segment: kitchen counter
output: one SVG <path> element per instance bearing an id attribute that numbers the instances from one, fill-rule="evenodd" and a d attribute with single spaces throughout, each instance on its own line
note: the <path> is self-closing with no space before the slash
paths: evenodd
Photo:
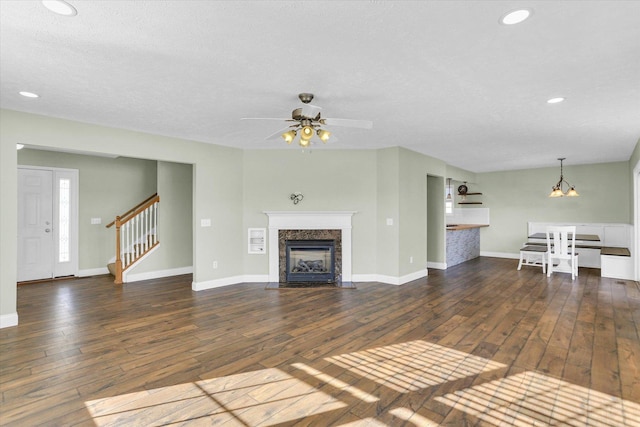
<path id="1" fill-rule="evenodd" d="M 447 225 L 446 228 L 447 231 L 452 231 L 469 229 L 487 227 L 490 225 L 488 224 L 453 224 L 451 225 Z"/>
<path id="2" fill-rule="evenodd" d="M 447 226 L 446 241 L 446 261 L 447 267 L 453 266 L 480 256 L 480 228 L 489 226 L 485 224 L 451 224 L 451 226 Z"/>

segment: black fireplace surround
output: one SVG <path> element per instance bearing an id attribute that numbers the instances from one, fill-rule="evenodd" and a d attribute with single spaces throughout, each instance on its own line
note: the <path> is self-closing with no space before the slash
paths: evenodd
<path id="1" fill-rule="evenodd" d="M 286 281 L 289 283 L 312 282 L 323 283 L 335 283 L 335 240 L 286 240 L 285 244 L 286 258 Z"/>

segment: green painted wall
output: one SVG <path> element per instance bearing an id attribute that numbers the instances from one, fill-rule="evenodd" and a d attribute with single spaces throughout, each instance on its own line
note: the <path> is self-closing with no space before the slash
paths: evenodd
<path id="1" fill-rule="evenodd" d="M 633 173 L 636 168 L 640 166 L 640 139 L 639 139 L 632 154 L 630 158 L 629 164 L 630 176 L 630 190 L 629 197 L 630 195 L 630 200 L 634 201 L 634 196 L 633 192 L 634 186 L 634 179 Z M 631 202 L 630 211 L 630 216 L 632 223 L 635 218 L 635 210 L 636 204 Z"/>
<path id="2" fill-rule="evenodd" d="M 425 164 L 426 156 L 406 149 L 399 149 L 399 186 L 397 190 L 399 197 L 399 219 L 398 223 L 399 231 L 399 250 L 398 254 L 399 276 L 403 276 L 426 269 L 427 257 L 427 168 Z"/>
<path id="3" fill-rule="evenodd" d="M 486 252 L 516 253 L 526 236 L 526 221 L 630 222 L 630 162 L 565 167 L 565 176 L 580 190 L 581 198 L 548 199 L 547 194 L 559 175 L 559 168 L 555 168 L 476 174 L 448 166 L 438 159 L 397 147 L 378 150 L 320 150 L 304 154 L 297 150 L 240 150 L 196 142 L 86 124 L 5 110 L 0 113 L 0 248 L 0 316 L 16 313 L 16 236 L 17 142 L 93 154 L 102 153 L 158 161 L 156 168 L 158 192 L 164 188 L 186 206 L 191 202 L 191 223 L 181 225 L 184 233 L 191 229 L 194 282 L 200 283 L 268 273 L 267 256 L 247 254 L 246 228 L 268 226 L 263 210 L 354 210 L 353 251 L 353 273 L 378 275 L 396 278 L 424 269 L 430 232 L 428 197 L 430 191 L 442 192 L 442 184 L 435 180 L 431 189 L 427 178 L 465 180 L 484 193 L 482 200 L 491 210 L 491 226 L 481 231 L 482 250 Z M 297 190 L 306 196 L 301 203 L 294 206 L 288 196 Z M 190 253 L 186 250 L 175 268 L 187 263 Z M 200 219 L 211 219 L 213 227 L 200 227 Z M 631 161 L 639 161 L 640 150 L 637 146 Z M 186 238 L 178 244 L 183 247 L 189 244 Z M 444 262 L 444 253 L 433 257 Z M 386 218 L 393 219 L 393 225 L 386 225 Z M 218 270 L 211 267 L 214 260 L 218 262 Z M 84 220 L 95 215 L 86 211 Z"/>
<path id="4" fill-rule="evenodd" d="M 565 222 L 630 223 L 629 174 L 628 162 L 573 166 L 564 165 L 564 178 L 575 186 L 581 196 L 574 198 L 548 198 L 551 188 L 557 182 L 560 172 L 560 167 L 485 173 L 477 174 L 478 185 L 482 190 L 483 207 L 490 208 L 491 226 L 481 229 L 481 251 L 516 254 L 527 237 L 527 222 Z"/>
<path id="5" fill-rule="evenodd" d="M 17 159 L 16 144 L 22 141 L 17 137 L 7 138 L 4 131 L 9 124 L 4 115 L 0 114 L 0 320 L 6 319 L 7 323 L 16 321 L 8 318 L 17 316 L 16 309 L 17 288 L 16 284 L 17 278 L 17 234 L 16 230 L 17 224 Z"/>
<path id="6" fill-rule="evenodd" d="M 377 233 L 377 248 L 376 252 L 377 264 L 376 274 L 394 277 L 399 276 L 399 231 L 400 201 L 398 191 L 400 180 L 399 147 L 377 150 L 377 206 L 377 215 L 375 232 Z M 392 219 L 393 225 L 387 225 L 387 219 Z"/>
<path id="7" fill-rule="evenodd" d="M 168 162 L 157 162 L 157 191 L 160 197 L 159 210 L 158 238 L 161 244 L 145 261 L 132 269 L 131 274 L 160 271 L 192 266 L 193 262 L 192 179 L 192 165 Z"/>
<path id="8" fill-rule="evenodd" d="M 0 257 L 2 264 L 0 271 L 0 317 L 16 313 L 16 262 L 17 164 L 16 143 L 78 151 L 88 154 L 101 153 L 134 158 L 193 164 L 193 217 L 197 225 L 193 232 L 194 282 L 201 283 L 243 275 L 243 260 L 239 255 L 245 246 L 239 237 L 243 235 L 243 154 L 241 150 L 191 141 L 93 125 L 8 110 L 0 110 L 0 185 L 2 204 L 0 211 Z M 198 226 L 200 217 L 212 219 L 213 226 L 204 228 Z M 219 269 L 212 269 L 212 260 L 218 260 Z"/>
<path id="9" fill-rule="evenodd" d="M 242 242 L 245 265 L 245 274 L 268 274 L 268 258 L 266 254 L 247 254 L 247 228 L 254 227 L 268 228 L 268 218 L 262 211 L 357 211 L 352 220 L 352 257 L 353 273 L 360 274 L 369 273 L 376 270 L 376 201 L 377 197 L 376 182 L 376 152 L 372 150 L 317 150 L 310 153 L 295 148 L 283 150 L 252 150 L 244 152 L 244 233 L 236 239 Z M 295 206 L 289 196 L 295 192 L 301 192 L 305 198 Z"/>
<path id="10" fill-rule="evenodd" d="M 18 164 L 23 165 L 75 169 L 79 170 L 79 236 L 79 270 L 105 268 L 108 262 L 115 254 L 115 233 L 113 228 L 107 230 L 106 225 L 118 216 L 156 192 L 156 161 L 125 158 L 109 158 L 30 149 L 25 149 L 18 151 Z M 101 218 L 102 224 L 93 226 L 90 222 L 91 218 Z"/>
<path id="11" fill-rule="evenodd" d="M 445 178 L 439 177 L 429 175 L 427 178 L 427 261 L 434 263 L 444 263 L 446 260 L 446 248 L 445 244 L 446 228 L 444 213 L 445 209 L 445 194 L 443 189 L 445 188 Z"/>

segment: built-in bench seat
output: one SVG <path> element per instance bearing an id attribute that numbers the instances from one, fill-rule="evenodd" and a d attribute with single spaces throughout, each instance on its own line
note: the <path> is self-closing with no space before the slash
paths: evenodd
<path id="1" fill-rule="evenodd" d="M 615 223 L 556 223 L 528 222 L 527 231 L 527 242 L 524 246 L 538 246 L 546 248 L 546 231 L 549 226 L 558 226 L 569 225 L 576 226 L 576 239 L 575 244 L 576 250 L 579 254 L 579 267 L 600 268 L 602 277 L 606 277 L 633 280 L 635 275 L 632 250 L 640 250 L 637 246 L 632 244 L 633 226 L 629 224 Z"/>
<path id="2" fill-rule="evenodd" d="M 601 255 L 608 256 L 615 256 L 630 257 L 631 255 L 630 251 L 628 248 L 618 247 L 602 247 L 601 250 Z"/>
<path id="3" fill-rule="evenodd" d="M 575 246 L 576 248 L 591 249 L 602 249 L 602 245 L 592 244 L 576 244 Z M 540 246 L 546 248 L 548 243 L 544 242 L 536 242 L 530 241 L 526 243 L 526 246 Z"/>
<path id="4" fill-rule="evenodd" d="M 613 278 L 626 278 L 631 277 L 632 273 L 631 269 L 632 265 L 630 258 L 631 254 L 629 249 L 624 247 L 619 247 L 588 245 L 576 245 L 576 249 L 580 248 L 593 250 L 598 248 L 600 251 L 601 276 Z M 527 242 L 520 250 L 520 260 L 518 266 L 519 271 L 523 265 L 537 266 L 541 266 L 544 273 L 546 259 L 547 245 L 540 242 Z"/>
<path id="5" fill-rule="evenodd" d="M 629 279 L 633 277 L 633 264 L 630 251 L 628 248 L 618 247 L 603 247 L 601 250 L 601 276 L 605 277 L 621 279 Z"/>

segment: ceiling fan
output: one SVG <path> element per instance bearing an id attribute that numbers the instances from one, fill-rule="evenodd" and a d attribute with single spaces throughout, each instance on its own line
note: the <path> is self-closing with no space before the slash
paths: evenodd
<path id="1" fill-rule="evenodd" d="M 300 146 L 304 148 L 315 142 L 313 140 L 315 135 L 324 143 L 328 142 L 332 136 L 331 132 L 323 128 L 325 126 L 331 127 L 336 126 L 366 129 L 372 129 L 373 125 L 372 121 L 334 118 L 325 118 L 321 117 L 321 107 L 310 104 L 314 97 L 312 93 L 300 93 L 298 96 L 303 105 L 293 110 L 290 119 L 276 118 L 242 118 L 242 120 L 276 120 L 291 123 L 287 126 L 264 139 L 269 140 L 276 139 L 281 136 L 288 144 L 291 144 L 299 133 L 300 137 L 298 142 Z"/>

